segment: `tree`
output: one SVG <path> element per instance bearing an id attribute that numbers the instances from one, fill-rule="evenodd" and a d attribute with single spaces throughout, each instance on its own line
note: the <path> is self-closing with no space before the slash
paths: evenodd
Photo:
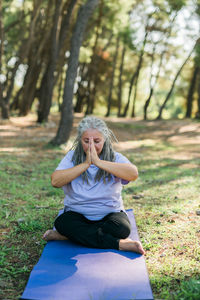
<path id="1" fill-rule="evenodd" d="M 110 80 L 110 85 L 108 98 L 107 103 L 107 111 L 106 116 L 107 118 L 110 114 L 112 99 L 112 95 L 114 83 L 114 79 L 116 67 L 117 59 L 119 48 L 119 41 L 120 37 L 118 36 L 116 41 L 116 45 L 115 54 L 113 60 L 112 68 L 112 72 Z"/>
<path id="2" fill-rule="evenodd" d="M 60 12 L 62 1 L 63 0 L 55 0 L 55 11 L 53 20 L 53 24 L 51 32 L 51 36 L 49 61 L 44 75 L 41 84 L 39 98 L 38 118 L 38 122 L 41 123 L 44 121 L 48 121 L 48 117 L 50 110 L 53 91 L 54 85 L 54 73 L 56 64 L 58 47 L 58 28 L 59 22 Z"/>
<path id="3" fill-rule="evenodd" d="M 132 74 L 131 79 L 129 85 L 128 99 L 123 112 L 122 116 L 125 117 L 127 114 L 129 108 L 131 97 L 132 91 L 134 84 L 139 76 L 140 71 L 142 66 L 144 54 L 145 47 L 147 40 L 147 38 L 149 33 L 146 29 L 145 32 L 145 34 L 141 49 L 140 51 L 138 63 L 135 72 Z M 135 104 L 133 101 L 132 118 L 134 115 L 134 110 Z M 148 22 L 147 23 L 148 25 Z"/>
<path id="4" fill-rule="evenodd" d="M 38 122 L 41 123 L 44 121 L 48 121 L 48 117 L 50 110 L 52 102 L 53 91 L 56 81 L 56 79 L 54 75 L 56 67 L 56 63 L 58 59 L 60 54 L 64 47 L 64 42 L 66 38 L 67 33 L 69 29 L 70 20 L 72 13 L 74 7 L 77 1 L 78 0 L 71 0 L 69 4 L 66 2 L 68 4 L 66 17 L 64 14 L 63 18 L 60 31 L 59 30 L 59 23 L 62 5 L 62 0 L 55 0 L 55 9 L 52 29 L 51 32 L 51 37 L 49 55 L 47 66 L 42 79 L 41 84 L 39 91 L 39 95 Z M 64 56 L 64 53 L 61 54 Z"/>
<path id="5" fill-rule="evenodd" d="M 185 60 L 182 64 L 175 76 L 170 89 L 164 101 L 159 110 L 159 113 L 157 117 L 157 120 L 161 119 L 163 110 L 165 107 L 167 103 L 171 96 L 175 86 L 175 84 L 178 78 L 182 71 L 182 70 L 188 61 L 191 56 L 191 55 L 193 52 L 198 42 L 199 41 L 197 41 L 190 52 Z"/>
<path id="6" fill-rule="evenodd" d="M 59 145 L 64 143 L 68 140 L 71 130 L 73 122 L 73 102 L 72 104 L 73 97 L 73 93 L 74 85 L 77 73 L 79 58 L 79 54 L 86 26 L 89 18 L 98 4 L 98 0 L 88 0 L 85 4 L 80 7 L 72 37 L 71 43 L 70 54 L 66 76 L 64 91 L 63 100 L 61 111 L 61 117 L 56 137 L 50 142 L 54 145 Z"/>
<path id="7" fill-rule="evenodd" d="M 2 88 L 3 92 L 3 99 L 6 104 L 7 108 L 12 107 L 16 107 L 19 101 L 14 101 L 13 105 L 10 103 L 15 92 L 15 78 L 20 66 L 21 66 L 27 62 L 27 58 L 30 57 L 30 53 L 34 47 L 35 40 L 38 21 L 40 17 L 40 9 L 42 5 L 43 0 L 38 0 L 33 3 L 32 10 L 23 5 L 19 10 L 16 8 L 12 10 L 7 14 L 4 14 L 5 29 L 5 39 L 4 66 L 4 72 L 6 75 L 6 80 L 5 80 Z M 4 2 L 4 11 L 8 11 L 9 3 Z M 21 88 L 17 94 L 18 100 L 22 90 Z M 13 59 L 14 63 L 9 64 Z"/>
<path id="8" fill-rule="evenodd" d="M 153 48 L 154 50 L 152 54 L 152 61 L 150 79 L 150 90 L 149 95 L 145 103 L 144 108 L 144 118 L 146 121 L 147 117 L 147 110 L 151 101 L 157 83 L 160 75 L 161 69 L 163 63 L 163 59 L 167 51 L 168 43 L 168 41 L 170 37 L 173 25 L 177 15 L 177 12 L 175 12 L 174 17 L 173 15 L 171 22 L 170 20 L 168 28 L 159 28 L 158 26 L 158 31 L 160 31 L 160 34 L 161 36 L 158 42 L 158 46 L 162 40 L 163 47 L 163 51 L 161 52 L 159 61 L 158 65 L 158 69 L 156 74 L 155 75 L 153 71 L 154 63 L 154 58 L 155 54 L 154 52 L 156 49 L 156 43 L 155 43 Z M 163 32 L 165 36 L 163 36 L 162 32 Z"/>
<path id="9" fill-rule="evenodd" d="M 4 31 L 2 19 L 2 1 L 0 0 L 0 75 L 2 72 L 2 63 L 4 48 L 3 50 L 4 35 Z M 3 97 L 3 87 L 0 78 L 0 105 L 2 114 L 2 118 L 4 119 L 8 119 L 9 117 L 8 106 L 4 100 Z"/>
<path id="10" fill-rule="evenodd" d="M 196 118 L 199 119 L 200 119 L 200 71 L 199 73 L 198 79 L 197 83 L 198 81 L 197 90 L 198 94 L 197 103 L 197 107 Z"/>
<path id="11" fill-rule="evenodd" d="M 124 42 L 121 58 L 120 69 L 119 75 L 118 92 L 118 111 L 117 116 L 120 117 L 121 115 L 122 98 L 122 85 L 123 87 L 122 79 L 124 64 L 125 55 L 126 51 L 126 46 Z"/>
<path id="12" fill-rule="evenodd" d="M 187 99 L 187 104 L 185 117 L 187 118 L 191 118 L 192 114 L 192 108 L 194 96 L 195 89 L 196 85 L 196 80 L 197 82 L 198 75 L 200 71 L 200 67 L 198 66 L 194 66 L 193 74 L 191 80 L 189 89 Z"/>
<path id="13" fill-rule="evenodd" d="M 183 26 L 178 17 L 173 24 L 173 17 L 177 12 L 181 15 L 187 8 L 191 17 L 184 16 L 185 25 L 184 31 L 188 39 L 197 40 L 198 32 L 194 30 L 191 18 L 197 21 L 199 6 L 193 2 L 182 0 L 167 0 L 163 1 L 151 0 L 138 1 L 100 0 L 99 9 L 94 12 L 85 29 L 83 42 L 80 51 L 79 66 L 74 87 L 75 110 L 89 114 L 93 114 L 100 106 L 107 110 L 108 115 L 115 109 L 118 116 L 126 116 L 131 107 L 131 116 L 134 117 L 136 113 L 142 114 L 145 104 L 145 112 L 146 118 L 150 104 L 154 111 L 160 101 L 157 96 L 162 94 L 165 89 L 170 89 L 169 79 L 173 78 L 174 64 L 177 57 L 182 57 L 183 45 L 177 44 L 181 40 L 176 38 Z M 86 4 L 87 0 L 40 0 L 14 1 L 1 1 L 0 40 L 0 66 L 1 70 L 0 83 L 0 100 L 1 112 L 7 119 L 14 109 L 21 115 L 25 115 L 32 109 L 38 108 L 38 122 L 47 121 L 52 104 L 57 106 L 61 109 L 67 69 L 69 61 L 70 43 L 80 6 Z M 180 79 L 180 86 L 186 86 L 193 79 L 183 75 Z M 200 77 L 197 73 L 193 93 L 194 102 L 197 98 L 197 81 Z M 154 55 L 152 55 L 153 45 L 159 34 L 162 38 L 156 46 Z M 149 90 L 146 84 L 151 77 Z M 179 103 L 179 110 L 183 110 L 184 106 Z M 151 75 L 150 77 L 151 59 L 153 59 Z M 39 107 L 34 105 L 35 101 L 39 101 Z M 119 36 L 119 45 L 115 42 Z M 117 46 L 119 50 L 115 59 Z M 139 100 L 136 94 L 140 94 L 140 102 Z M 188 106 L 190 97 L 188 92 Z M 191 68 L 191 78 L 193 73 Z M 175 94 L 175 102 L 177 98 Z"/>

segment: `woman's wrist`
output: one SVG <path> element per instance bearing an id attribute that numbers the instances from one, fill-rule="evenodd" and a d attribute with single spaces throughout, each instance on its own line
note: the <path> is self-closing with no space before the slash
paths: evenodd
<path id="1" fill-rule="evenodd" d="M 85 171 L 90 167 L 90 163 L 86 161 L 82 163 L 83 166 L 85 170 L 83 171 Z"/>
<path id="2" fill-rule="evenodd" d="M 102 160 L 98 158 L 98 160 L 97 158 L 94 162 L 93 160 L 93 163 L 96 167 L 101 168 L 102 166 L 103 161 Z"/>

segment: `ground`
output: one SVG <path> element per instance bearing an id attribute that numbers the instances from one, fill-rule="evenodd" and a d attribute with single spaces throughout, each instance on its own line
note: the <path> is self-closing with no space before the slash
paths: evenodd
<path id="1" fill-rule="evenodd" d="M 136 217 L 140 238 L 146 251 L 146 262 L 155 299 L 199 299 L 200 287 L 200 248 L 199 243 L 200 235 L 199 224 L 200 196 L 199 192 L 200 184 L 200 122 L 188 119 L 183 120 L 146 121 L 110 117 L 105 119 L 119 141 L 114 144 L 115 149 L 121 152 L 137 165 L 139 170 L 139 178 L 136 182 L 128 184 L 123 191 L 123 197 L 126 208 L 133 208 Z M 49 122 L 42 125 L 36 125 L 36 115 L 31 114 L 25 117 L 11 117 L 9 121 L 0 120 L 0 196 L 2 209 L 0 214 L 1 252 L 0 299 L 17 299 L 21 294 L 24 288 L 31 270 L 38 259 L 45 244 L 41 237 L 44 231 L 51 226 L 59 208 L 62 207 L 63 195 L 61 190 L 52 188 L 50 182 L 50 175 L 66 152 L 71 147 L 75 134 L 77 125 L 82 116 L 81 114 L 76 114 L 72 134 L 67 144 L 61 147 L 51 148 L 47 143 L 55 136 L 59 119 L 57 114 L 51 115 Z"/>

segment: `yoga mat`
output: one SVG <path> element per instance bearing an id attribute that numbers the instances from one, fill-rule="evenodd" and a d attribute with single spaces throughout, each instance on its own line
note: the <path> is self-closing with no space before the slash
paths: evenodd
<path id="1" fill-rule="evenodd" d="M 38 262 L 33 269 L 30 275 L 28 282 L 21 299 L 42 300 L 44 299 L 49 300 L 134 300 L 132 299 L 148 300 L 153 299 L 151 288 L 144 258 L 142 255 L 130 252 L 121 251 L 110 249 L 100 249 L 88 248 L 74 243 L 70 241 L 49 241 L 45 247 L 41 256 Z M 139 240 L 136 224 L 132 210 L 127 210 L 128 215 L 132 226 L 132 231 L 130 237 L 136 240 Z"/>

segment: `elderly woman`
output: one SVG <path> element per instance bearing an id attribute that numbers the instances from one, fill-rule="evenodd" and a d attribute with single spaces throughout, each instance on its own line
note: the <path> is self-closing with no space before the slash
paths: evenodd
<path id="1" fill-rule="evenodd" d="M 88 116 L 84 118 L 79 124 L 77 137 L 72 148 L 62 160 L 51 176 L 52 185 L 57 188 L 62 187 L 65 195 L 64 204 L 64 211 L 55 221 L 55 226 L 56 230 L 47 230 L 43 237 L 46 240 L 64 240 L 69 239 L 75 242 L 89 247 L 109 249 L 116 249 L 126 251 L 131 251 L 144 254 L 143 247 L 139 241 L 134 241 L 128 238 L 131 228 L 129 220 L 124 208 L 121 195 L 122 185 L 137 179 L 138 173 L 136 166 L 120 153 L 114 151 L 111 143 L 114 136 L 111 130 L 109 130 L 105 122 L 95 117 Z"/>

